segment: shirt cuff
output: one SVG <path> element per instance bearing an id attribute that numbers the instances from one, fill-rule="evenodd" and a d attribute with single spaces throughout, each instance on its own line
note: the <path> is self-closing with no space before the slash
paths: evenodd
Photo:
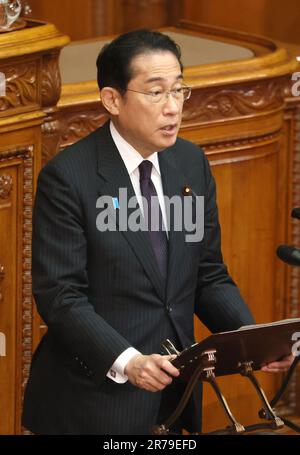
<path id="1" fill-rule="evenodd" d="M 125 373 L 124 375 L 124 370 L 127 364 L 135 355 L 139 354 L 141 353 L 134 348 L 132 346 L 121 353 L 120 355 L 115 361 L 108 372 L 106 376 L 111 379 L 115 382 L 120 384 L 123 383 L 127 382 L 128 378 L 128 377 Z"/>

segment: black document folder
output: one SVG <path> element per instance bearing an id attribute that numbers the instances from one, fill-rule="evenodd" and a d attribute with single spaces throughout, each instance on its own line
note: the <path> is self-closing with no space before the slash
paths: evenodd
<path id="1" fill-rule="evenodd" d="M 215 376 L 229 375 L 239 373 L 243 364 L 250 362 L 253 370 L 259 370 L 264 365 L 270 362 L 278 360 L 290 354 L 295 343 L 300 339 L 300 318 L 295 319 L 289 319 L 267 324 L 260 324 L 242 327 L 238 330 L 213 334 L 202 341 L 182 351 L 172 363 L 181 371 L 180 378 L 184 380 L 188 380 L 199 363 L 203 362 L 204 369 L 207 359 L 207 351 L 213 351 L 216 358 L 214 372 Z"/>

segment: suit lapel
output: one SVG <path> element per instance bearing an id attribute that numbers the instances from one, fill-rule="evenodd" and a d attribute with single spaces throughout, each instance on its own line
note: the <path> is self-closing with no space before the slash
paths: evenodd
<path id="1" fill-rule="evenodd" d="M 98 171 L 101 181 L 99 196 L 111 196 L 119 199 L 119 192 L 120 188 L 126 188 L 127 192 L 127 200 L 136 195 L 132 186 L 131 181 L 124 163 L 115 145 L 110 133 L 108 121 L 102 128 L 98 130 L 97 138 L 98 158 Z M 120 231 L 124 236 L 133 250 L 155 288 L 161 300 L 165 301 L 165 284 L 159 272 L 154 254 L 151 245 L 148 233 L 140 230 L 134 232 L 128 229 L 124 231 Z M 111 216 L 116 220 L 116 211 L 110 211 Z M 137 209 L 128 209 L 128 217 Z"/>

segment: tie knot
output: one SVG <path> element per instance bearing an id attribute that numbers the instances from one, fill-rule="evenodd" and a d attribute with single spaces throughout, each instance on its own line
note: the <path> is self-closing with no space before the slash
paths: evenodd
<path id="1" fill-rule="evenodd" d="M 143 160 L 139 166 L 140 176 L 140 181 L 143 180 L 150 180 L 152 168 L 152 162 L 151 162 L 147 160 Z"/>

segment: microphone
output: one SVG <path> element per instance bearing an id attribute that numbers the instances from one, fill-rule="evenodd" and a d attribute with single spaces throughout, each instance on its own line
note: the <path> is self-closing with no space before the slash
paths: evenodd
<path id="1" fill-rule="evenodd" d="M 290 265 L 295 266 L 300 266 L 300 249 L 297 248 L 292 246 L 284 245 L 282 245 L 277 248 L 277 256 L 284 262 Z"/>
<path id="2" fill-rule="evenodd" d="M 300 220 L 300 207 L 297 207 L 293 209 L 291 213 L 291 215 L 292 217 L 297 219 Z"/>

